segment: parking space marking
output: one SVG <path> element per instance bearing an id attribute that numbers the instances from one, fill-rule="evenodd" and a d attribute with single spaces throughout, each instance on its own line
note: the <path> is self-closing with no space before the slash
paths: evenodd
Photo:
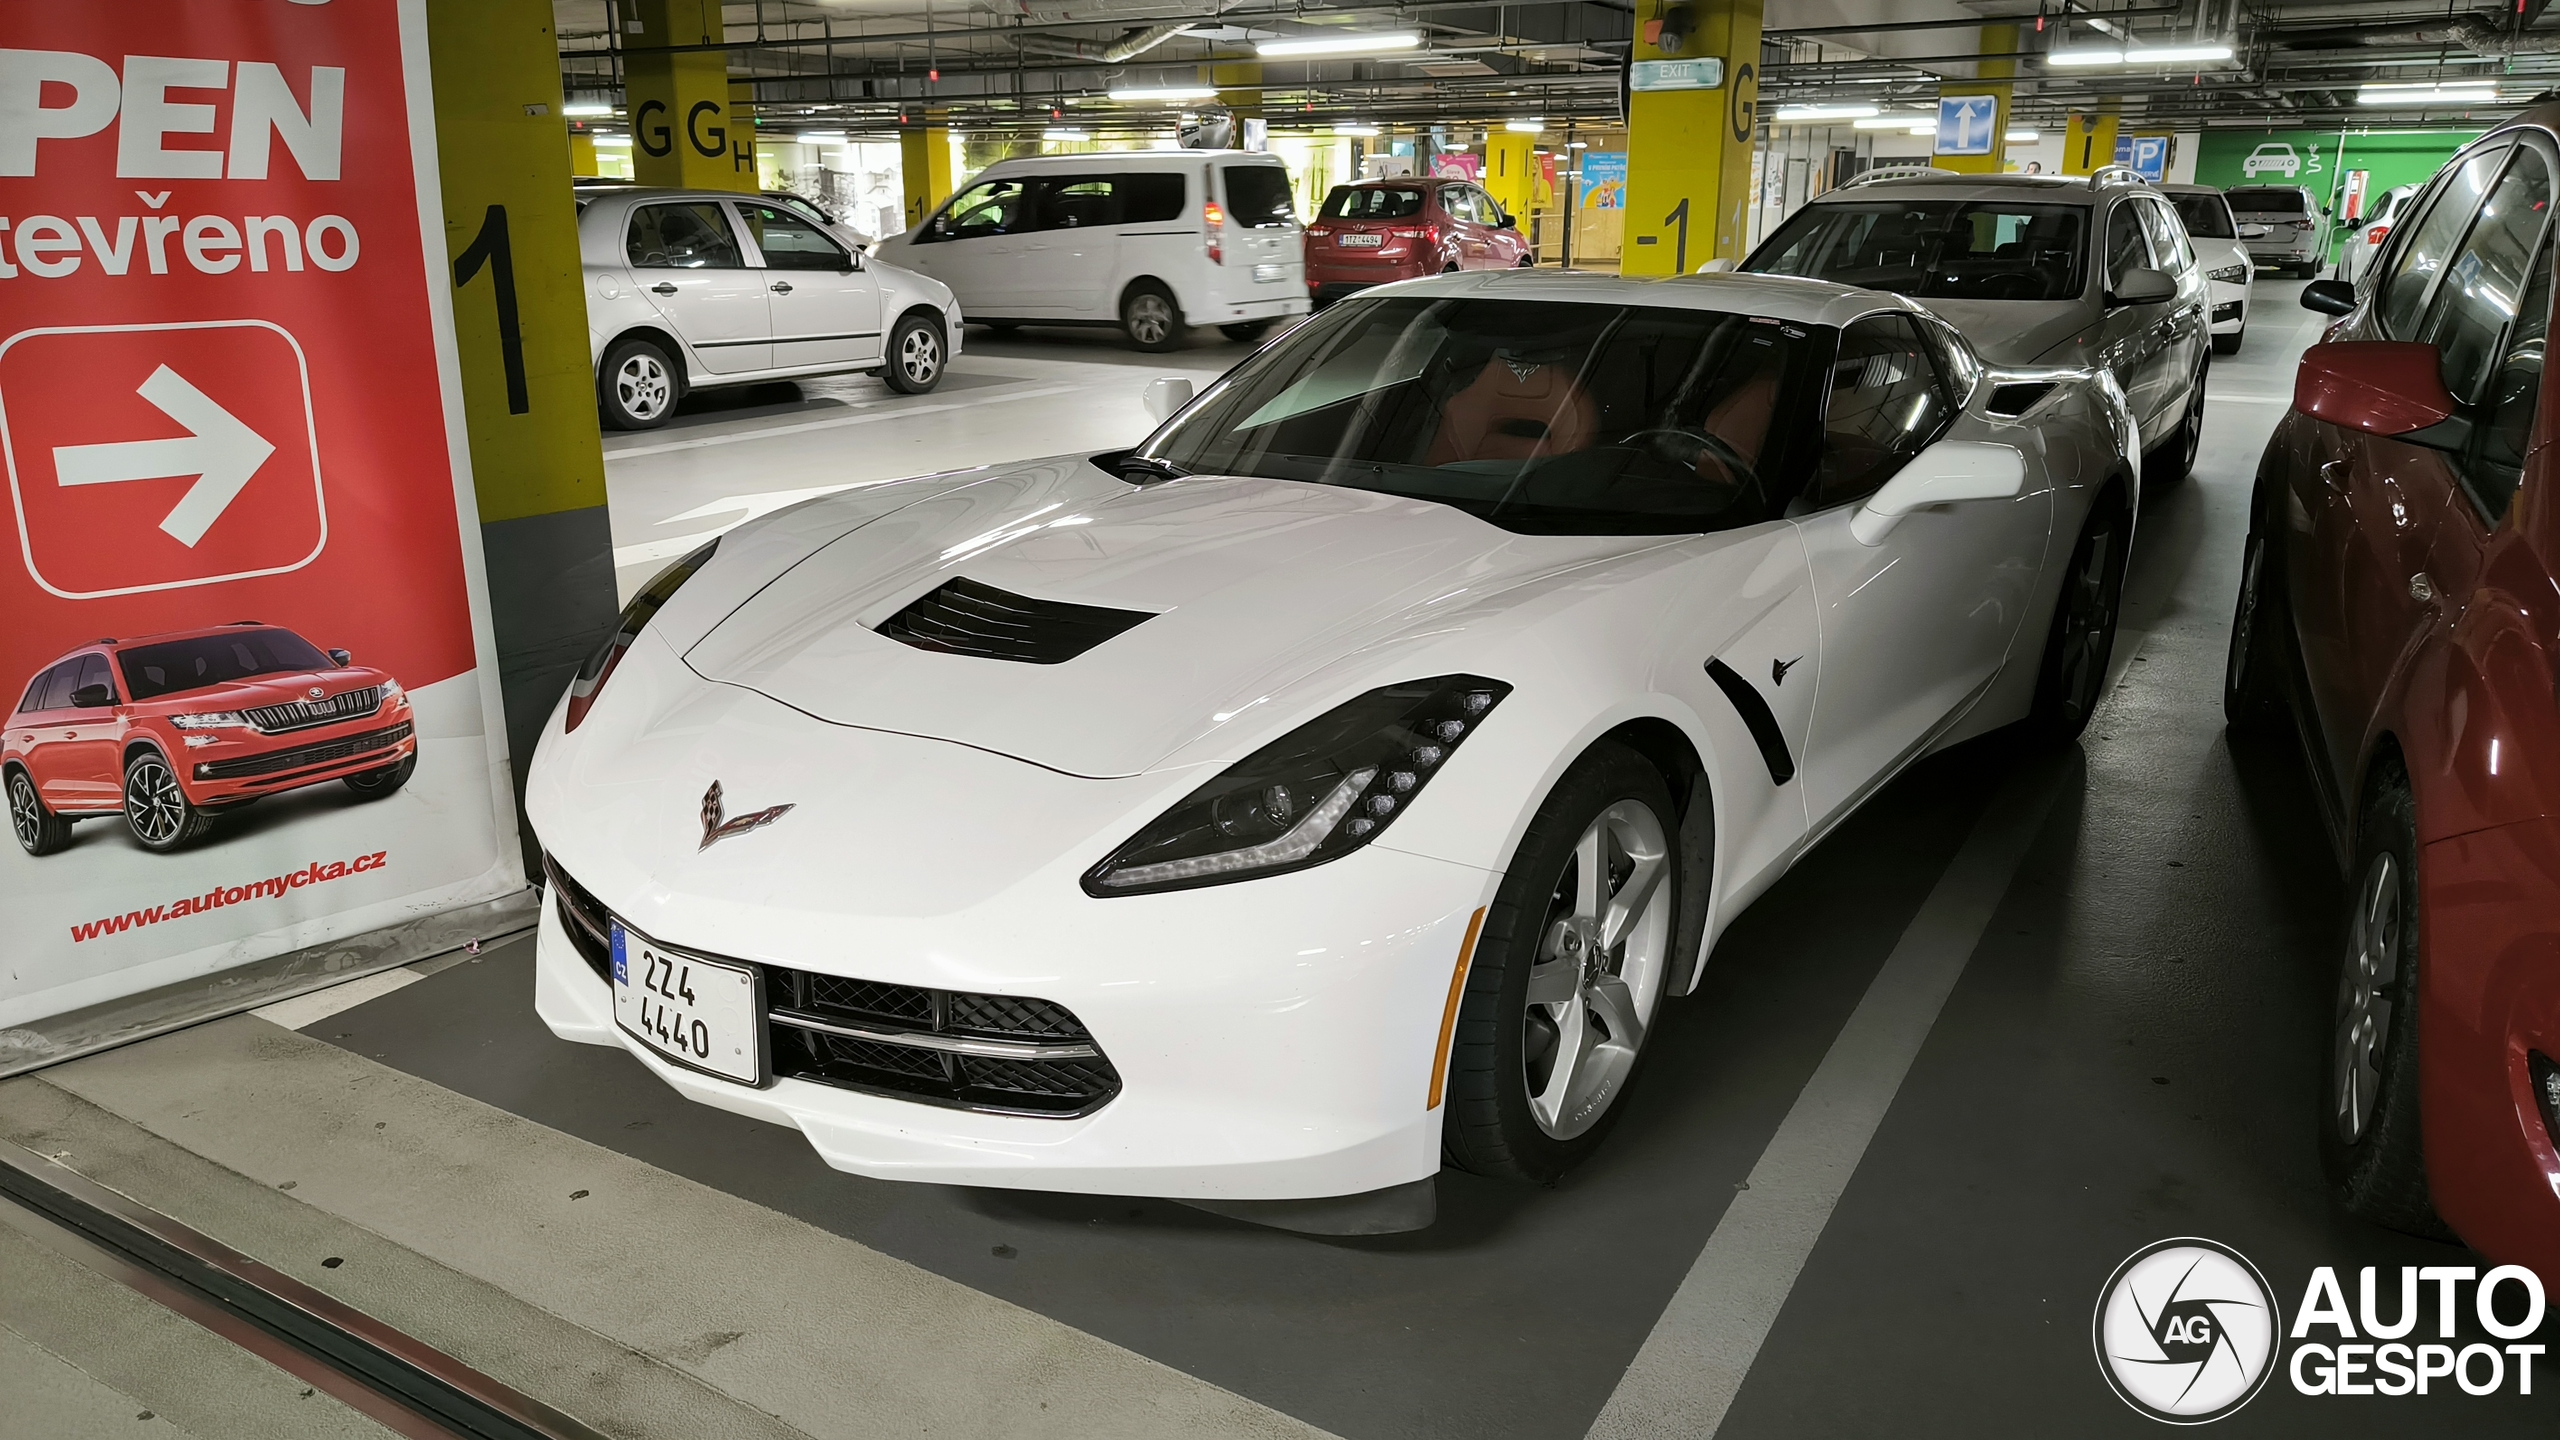
<path id="1" fill-rule="evenodd" d="M 1706 1440 L 1721 1425 L 1789 1294 L 2055 799 L 2064 761 L 2047 753 L 2012 770 L 1908 926 L 1772 1138 L 1588 1432 L 1596 1440 L 1677 1435 Z"/>

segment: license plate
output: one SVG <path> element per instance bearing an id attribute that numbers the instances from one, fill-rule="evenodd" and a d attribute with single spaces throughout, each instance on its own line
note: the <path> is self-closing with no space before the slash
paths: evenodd
<path id="1" fill-rule="evenodd" d="M 670 1062 L 746 1084 L 759 1085 L 764 1080 L 758 974 L 749 969 L 666 948 L 616 925 L 611 933 L 616 1024 Z"/>
<path id="2" fill-rule="evenodd" d="M 1384 237 L 1375 233 L 1355 232 L 1348 232 L 1337 235 L 1337 245 L 1343 248 L 1377 248 L 1382 246 Z"/>
<path id="3" fill-rule="evenodd" d="M 1285 278 L 1284 266 L 1277 263 L 1255 264 L 1252 271 L 1253 280 L 1258 283 L 1277 282 Z"/>

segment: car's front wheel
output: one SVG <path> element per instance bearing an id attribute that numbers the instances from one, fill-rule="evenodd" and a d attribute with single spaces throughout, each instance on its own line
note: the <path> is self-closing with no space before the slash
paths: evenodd
<path id="1" fill-rule="evenodd" d="M 24 770 L 11 770 L 7 782 L 8 800 L 14 835 L 28 855 L 40 857 L 58 852 L 69 844 L 72 822 L 52 812 L 44 804 L 30 776 Z"/>
<path id="2" fill-rule="evenodd" d="M 178 850 L 202 837 L 213 825 L 210 813 L 194 805 L 185 795 L 169 762 L 156 750 L 141 750 L 127 764 L 124 781 L 124 811 L 132 836 L 147 849 L 159 853 Z"/>
<path id="3" fill-rule="evenodd" d="M 646 430 L 663 425 L 671 415 L 679 398 L 679 374 L 672 360 L 656 342 L 635 338 L 619 342 L 608 353 L 598 375 L 600 406 L 607 424 L 622 430 Z"/>
<path id="4" fill-rule="evenodd" d="M 342 777 L 342 784 L 362 800 L 379 799 L 397 792 L 408 782 L 415 770 L 416 756 L 414 752 L 394 764 Z"/>
<path id="5" fill-rule="evenodd" d="M 1472 1172 L 1544 1183 L 1559 1177 L 1596 1147 L 1617 1112 L 1663 998 L 1675 948 L 1680 884 L 1675 811 L 1660 772 L 1634 751 L 1605 742 L 1584 755 L 1559 781 L 1523 837 L 1483 924 L 1471 964 L 1450 1057 L 1443 1139 L 1446 1159 Z"/>
<path id="6" fill-rule="evenodd" d="M 902 318 L 890 333 L 886 364 L 880 373 L 887 387 L 900 394 L 922 394 L 935 389 L 942 380 L 947 352 L 941 327 L 923 314 L 911 314 Z"/>
<path id="7" fill-rule="evenodd" d="M 2190 475 L 2200 450 L 2206 403 L 2206 386 L 2210 367 L 2209 362 L 2198 365 L 2191 380 L 2189 398 L 2177 428 L 2158 446 L 2145 453 L 2143 464 L 2143 479 L 2146 486 L 2165 487 L 2182 481 Z"/>
<path id="8" fill-rule="evenodd" d="M 2225 722 L 2230 731 L 2253 735 L 2281 734 L 2289 720 L 2282 667 L 2282 631 L 2290 622 L 2287 598 L 2276 551 L 2270 538 L 2254 522 L 2244 547 L 2243 568 L 2228 645 L 2224 697 Z"/>

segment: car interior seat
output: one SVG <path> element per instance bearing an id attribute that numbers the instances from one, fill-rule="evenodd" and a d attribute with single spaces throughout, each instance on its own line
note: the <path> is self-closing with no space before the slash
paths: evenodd
<path id="1" fill-rule="evenodd" d="M 1483 460 L 1525 460 L 1539 455 L 1575 452 L 1593 445 L 1598 425 L 1598 407 L 1565 366 L 1498 351 L 1469 384 L 1446 401 L 1424 464 L 1436 466 Z"/>

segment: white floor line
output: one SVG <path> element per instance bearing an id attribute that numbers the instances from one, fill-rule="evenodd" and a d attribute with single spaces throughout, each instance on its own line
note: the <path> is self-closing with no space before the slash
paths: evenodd
<path id="1" fill-rule="evenodd" d="M 2058 759 L 2023 763 L 2004 783 L 1900 939 L 1777 1131 L 1591 1428 L 1592 1440 L 1707 1440 L 1720 1426 L 1809 1256 L 2057 795 Z"/>
<path id="2" fill-rule="evenodd" d="M 1084 384 L 1058 384 L 959 399 L 939 404 L 888 407 L 872 412 L 783 425 L 767 426 L 610 450 L 606 457 L 609 463 L 628 459 L 891 420 L 968 408 L 978 405 L 1057 395 L 1094 387 Z"/>
<path id="3" fill-rule="evenodd" d="M 336 1014 L 426 978 L 422 971 L 403 966 L 372 973 L 337 985 L 299 995 L 254 1010 L 250 1013 L 287 1029 L 302 1030 Z"/>

